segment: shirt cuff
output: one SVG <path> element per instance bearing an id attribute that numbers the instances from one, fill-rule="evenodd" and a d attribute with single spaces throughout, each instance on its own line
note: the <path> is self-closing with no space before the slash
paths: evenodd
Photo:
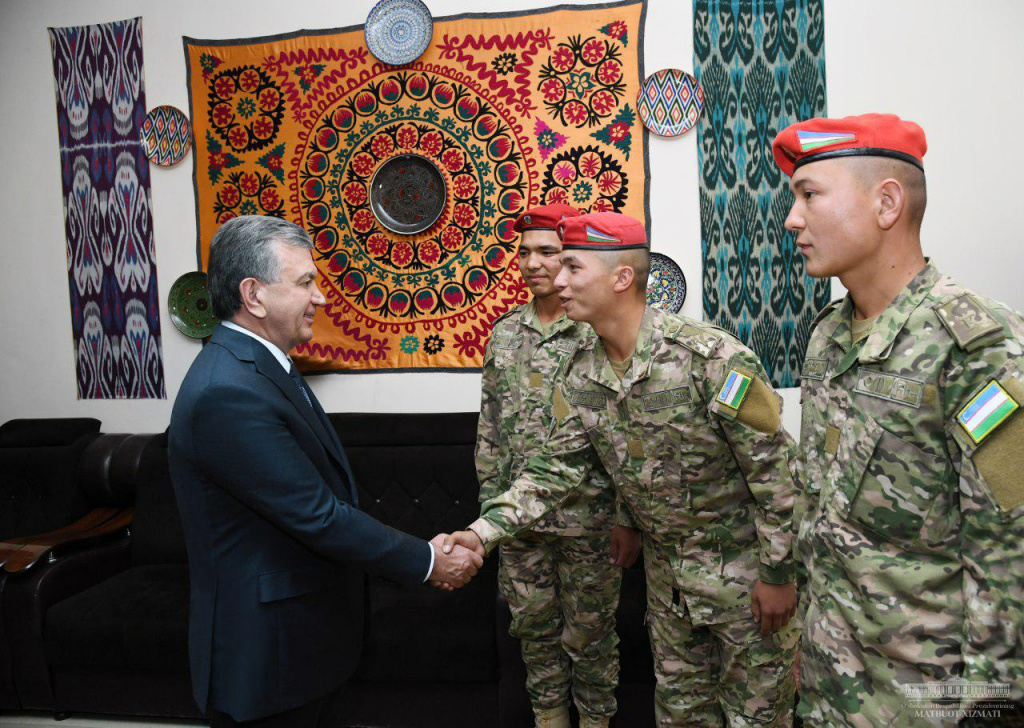
<path id="1" fill-rule="evenodd" d="M 425 577 L 422 582 L 425 583 L 429 580 L 432 573 L 434 567 L 435 557 L 435 553 L 434 549 L 433 544 L 427 542 L 427 544 L 430 549 L 430 560 L 427 572 Z"/>
<path id="2" fill-rule="evenodd" d="M 500 540 L 505 534 L 500 528 L 485 518 L 480 518 L 469 525 L 468 530 L 472 530 L 480 539 L 486 553 L 490 553 Z"/>
<path id="3" fill-rule="evenodd" d="M 760 580 L 768 584 L 779 585 L 787 584 L 794 581 L 795 577 L 795 565 L 793 559 L 789 558 L 778 565 L 774 566 L 763 564 L 759 564 L 759 576 Z"/>

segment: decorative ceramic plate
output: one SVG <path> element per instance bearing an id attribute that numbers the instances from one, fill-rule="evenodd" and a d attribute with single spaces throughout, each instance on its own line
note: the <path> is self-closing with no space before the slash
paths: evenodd
<path id="1" fill-rule="evenodd" d="M 439 169 L 429 160 L 421 156 L 412 154 L 401 154 L 388 160 L 377 169 L 372 178 L 370 188 L 370 204 L 373 214 L 384 227 L 393 232 L 406 235 L 412 235 L 423 231 L 433 225 L 443 211 L 446 203 L 446 183 Z"/>
<path id="2" fill-rule="evenodd" d="M 648 283 L 647 294 L 647 303 L 652 306 L 671 313 L 678 313 L 681 309 L 685 300 L 687 289 L 685 277 L 679 266 L 670 257 L 657 253 L 650 253 L 651 265 Z"/>
<path id="3" fill-rule="evenodd" d="M 172 286 L 168 298 L 168 306 L 171 319 L 175 327 L 184 334 L 192 338 L 205 338 L 212 334 L 218 322 L 214 314 L 207 288 L 207 275 L 203 272 L 190 272 L 179 277 Z"/>
<path id="4" fill-rule="evenodd" d="M 183 160 L 191 147 L 191 127 L 188 117 L 180 110 L 173 106 L 163 105 L 150 110 L 143 123 L 141 130 L 141 140 L 146 154 L 150 161 L 161 166 L 171 166 Z"/>
<path id="5" fill-rule="evenodd" d="M 433 33 L 432 17 L 429 10 L 421 0 L 380 0 L 371 10 L 366 20 L 364 28 L 365 39 L 371 53 L 378 59 L 389 65 L 401 65 L 413 62 L 427 49 Z"/>
<path id="6" fill-rule="evenodd" d="M 693 76 L 678 69 L 662 69 L 647 78 L 642 84 L 637 96 L 637 110 L 643 124 L 652 132 L 659 135 L 672 137 L 680 135 L 693 128 L 704 110 L 704 90 Z"/>

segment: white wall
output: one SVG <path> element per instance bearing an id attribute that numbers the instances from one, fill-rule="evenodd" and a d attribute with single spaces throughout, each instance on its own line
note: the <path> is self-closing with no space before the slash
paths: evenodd
<path id="1" fill-rule="evenodd" d="M 167 401 L 77 401 L 71 336 L 52 68 L 46 26 L 83 25 L 142 15 L 148 105 L 169 104 L 188 110 L 181 35 L 205 38 L 234 38 L 272 34 L 302 28 L 331 28 L 361 23 L 374 0 L 175 0 L 171 2 L 131 0 L 0 0 L 0 135 L 3 165 L 0 180 L 0 213 L 6 232 L 0 240 L 0 421 L 26 416 L 93 416 L 103 421 L 105 431 L 157 431 L 166 426 L 174 396 L 200 344 L 180 335 L 161 310 Z M 927 158 L 930 204 L 924 227 L 925 246 L 941 268 L 986 293 L 1024 310 L 1024 288 L 1020 284 L 1022 255 L 1017 251 L 1018 173 L 1024 165 L 1017 127 L 1024 116 L 1024 97 L 1019 86 L 1024 54 L 1018 31 L 1024 26 L 1024 3 L 1014 0 L 977 0 L 968 6 L 961 0 L 825 0 L 828 109 L 833 116 L 874 111 L 893 112 L 922 124 L 932 146 Z M 668 253 L 681 265 L 692 288 L 683 313 L 701 317 L 699 227 L 695 133 L 671 141 L 651 136 L 651 207 L 655 249 Z M 342 374 L 311 378 L 311 384 L 328 411 L 464 411 L 478 408 L 479 374 Z M 173 169 L 152 168 L 153 215 L 161 299 L 178 276 L 195 268 L 195 227 L 190 158 Z M 646 71 L 666 67 L 693 68 L 690 0 L 650 0 L 646 26 Z M 547 5 L 543 0 L 496 0 L 486 7 L 461 0 L 426 0 L 436 17 L 470 11 L 518 10 Z M 792 432 L 798 431 L 797 391 L 788 390 L 785 422 Z"/>

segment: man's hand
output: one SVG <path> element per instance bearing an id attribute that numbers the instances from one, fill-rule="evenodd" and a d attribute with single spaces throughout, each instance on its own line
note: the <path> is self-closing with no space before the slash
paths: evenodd
<path id="1" fill-rule="evenodd" d="M 779 630 L 795 615 L 797 599 L 795 583 L 775 585 L 759 580 L 752 592 L 752 605 L 751 610 L 755 621 L 761 622 L 761 636 L 766 636 Z"/>
<path id="2" fill-rule="evenodd" d="M 611 563 L 622 568 L 627 568 L 633 565 L 638 557 L 642 546 L 641 535 L 639 531 L 625 526 L 617 525 L 612 529 L 611 540 Z"/>
<path id="3" fill-rule="evenodd" d="M 482 558 L 486 555 L 486 551 L 478 534 L 471 530 L 466 530 L 462 531 L 458 531 L 444 537 L 443 546 L 444 553 L 449 553 L 457 545 L 464 547 L 473 551 Z"/>
<path id="4" fill-rule="evenodd" d="M 457 544 L 454 548 L 444 548 L 445 541 L 450 537 L 444 534 L 438 534 L 430 542 L 434 549 L 434 565 L 429 578 L 430 584 L 449 591 L 467 584 L 483 564 L 483 560 L 480 555 Z"/>

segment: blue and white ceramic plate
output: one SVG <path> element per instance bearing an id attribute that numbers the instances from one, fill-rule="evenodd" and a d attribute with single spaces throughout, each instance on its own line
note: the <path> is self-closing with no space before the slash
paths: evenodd
<path id="1" fill-rule="evenodd" d="M 366 20 L 364 30 L 366 42 L 370 51 L 376 58 L 389 65 L 401 65 L 411 63 L 421 56 L 427 48 L 433 33 L 432 17 L 429 10 L 421 0 L 380 0 L 371 10 Z"/>
<path id="2" fill-rule="evenodd" d="M 652 306 L 671 313 L 678 313 L 681 309 L 686 297 L 687 287 L 684 275 L 680 267 L 670 257 L 657 253 L 650 253 L 651 265 L 648 283 L 647 294 L 647 303 Z"/>

